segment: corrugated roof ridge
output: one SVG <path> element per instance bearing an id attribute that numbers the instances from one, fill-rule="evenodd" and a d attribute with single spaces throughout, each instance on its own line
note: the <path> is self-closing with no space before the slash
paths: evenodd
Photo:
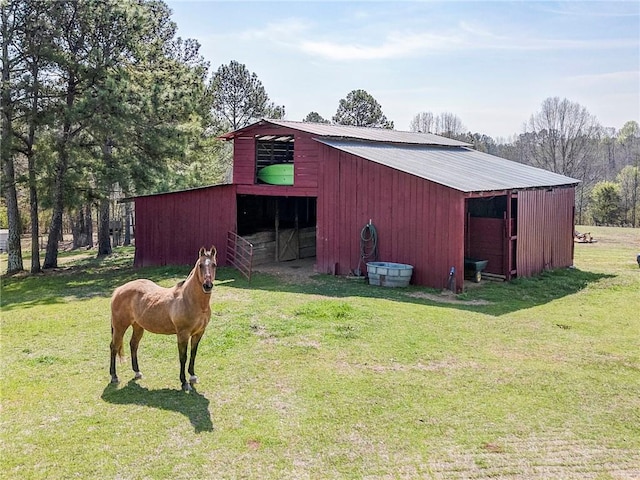
<path id="1" fill-rule="evenodd" d="M 463 147 L 472 145 L 468 143 L 431 133 L 413 132 L 402 130 L 388 129 L 381 127 L 371 127 L 310 122 L 264 118 L 257 122 L 221 136 L 220 138 L 231 139 L 234 133 L 258 125 L 263 122 L 274 125 L 296 129 L 307 133 L 334 138 L 357 138 L 368 141 L 376 141 L 381 143 L 412 144 L 425 144 L 449 146 Z M 349 133 L 343 136 L 339 133 Z"/>
<path id="2" fill-rule="evenodd" d="M 281 124 L 281 123 L 288 124 L 315 125 L 331 127 L 335 127 L 349 129 L 375 129 L 383 131 L 387 130 L 397 132 L 405 132 L 401 130 L 389 129 L 384 127 L 370 126 L 366 126 L 348 125 L 332 123 L 313 122 L 309 122 L 294 120 L 275 119 L 267 118 L 263 118 L 262 120 L 267 122 Z M 417 133 L 419 132 L 414 132 L 406 131 L 406 133 Z"/>

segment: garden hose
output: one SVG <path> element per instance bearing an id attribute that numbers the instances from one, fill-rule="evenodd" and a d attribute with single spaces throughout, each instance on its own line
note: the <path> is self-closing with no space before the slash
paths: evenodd
<path id="1" fill-rule="evenodd" d="M 362 229 L 360 235 L 360 258 L 358 266 L 355 272 L 356 277 L 362 275 L 361 265 L 364 265 L 366 272 L 366 263 L 369 261 L 377 261 L 378 257 L 378 235 L 375 227 L 370 220 Z"/>

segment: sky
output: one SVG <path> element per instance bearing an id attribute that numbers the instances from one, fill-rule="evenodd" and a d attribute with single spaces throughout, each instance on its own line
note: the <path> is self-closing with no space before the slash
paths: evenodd
<path id="1" fill-rule="evenodd" d="M 285 106 L 287 120 L 302 120 L 313 110 L 329 121 L 335 114 L 339 104 L 352 90 L 363 89 L 375 98 L 397 130 L 409 130 L 412 119 L 421 112 L 452 113 L 459 117 L 466 130 L 506 140 L 524 131 L 525 122 L 540 110 L 544 99 L 557 96 L 583 105 L 604 126 L 619 129 L 629 120 L 640 121 L 640 1 L 587 1 L 363 1 L 259 1 L 167 0 L 180 37 L 197 39 L 212 72 L 235 59 L 260 79 L 272 102 Z"/>

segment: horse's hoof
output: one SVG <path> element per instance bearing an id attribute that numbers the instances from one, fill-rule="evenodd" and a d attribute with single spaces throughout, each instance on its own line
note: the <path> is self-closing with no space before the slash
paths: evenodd
<path id="1" fill-rule="evenodd" d="M 192 385 L 198 383 L 198 377 L 196 375 L 192 375 L 189 380 L 189 383 Z"/>
<path id="2" fill-rule="evenodd" d="M 140 373 L 142 372 L 135 372 L 135 374 L 134 379 L 137 380 L 141 379 L 144 376 Z"/>
<path id="3" fill-rule="evenodd" d="M 114 384 L 118 384 L 119 382 L 119 381 L 118 377 L 114 376 L 111 379 L 111 383 Z"/>
<path id="4" fill-rule="evenodd" d="M 190 383 L 184 383 L 182 386 L 182 390 L 186 392 L 191 392 L 193 390 Z"/>

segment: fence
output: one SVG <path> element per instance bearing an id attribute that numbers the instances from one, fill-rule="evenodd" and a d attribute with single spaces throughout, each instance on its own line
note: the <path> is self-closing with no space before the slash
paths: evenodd
<path id="1" fill-rule="evenodd" d="M 237 269 L 246 277 L 248 281 L 251 281 L 251 277 L 253 256 L 253 245 L 243 238 L 232 232 L 228 232 L 227 239 L 227 263 Z"/>

